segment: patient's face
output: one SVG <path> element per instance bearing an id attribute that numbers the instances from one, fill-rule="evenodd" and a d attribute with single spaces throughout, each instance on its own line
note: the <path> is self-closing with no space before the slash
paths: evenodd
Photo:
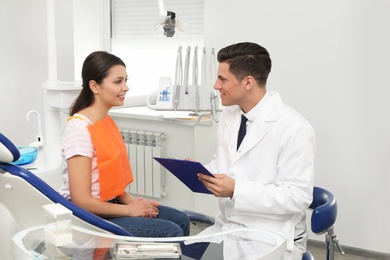
<path id="1" fill-rule="evenodd" d="M 98 85 L 98 94 L 96 96 L 102 104 L 110 108 L 114 106 L 119 106 L 124 105 L 125 95 L 129 89 L 127 85 L 127 75 L 126 68 L 121 65 L 115 65 L 110 69 L 107 77 L 103 80 L 101 84 Z"/>

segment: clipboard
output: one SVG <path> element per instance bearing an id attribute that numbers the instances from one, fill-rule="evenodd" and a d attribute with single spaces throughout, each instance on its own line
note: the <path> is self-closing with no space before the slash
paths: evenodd
<path id="1" fill-rule="evenodd" d="M 152 157 L 157 161 L 169 171 L 173 174 L 190 189 L 194 192 L 201 193 L 212 194 L 204 185 L 201 181 L 198 180 L 197 173 L 202 173 L 214 177 L 201 163 L 192 161 L 184 160 L 170 158 Z"/>

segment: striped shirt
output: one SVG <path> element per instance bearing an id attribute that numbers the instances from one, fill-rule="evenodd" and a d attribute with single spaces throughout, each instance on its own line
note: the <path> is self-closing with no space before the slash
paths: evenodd
<path id="1" fill-rule="evenodd" d="M 67 160 L 74 156 L 79 155 L 87 157 L 92 158 L 91 173 L 91 193 L 93 197 L 100 198 L 99 174 L 97 164 L 97 160 L 96 151 L 93 145 L 90 134 L 87 128 L 87 126 L 93 123 L 86 117 L 80 114 L 75 114 L 75 116 L 84 118 L 72 118 L 68 121 L 63 135 L 61 147 L 61 153 L 63 162 L 62 165 L 62 173 L 63 185 L 58 192 L 65 198 L 70 199 L 70 195 L 68 175 L 68 167 Z"/>

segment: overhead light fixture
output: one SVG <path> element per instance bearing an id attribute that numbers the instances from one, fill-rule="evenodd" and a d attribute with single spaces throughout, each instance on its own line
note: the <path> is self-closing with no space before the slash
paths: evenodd
<path id="1" fill-rule="evenodd" d="M 177 17 L 176 18 L 176 13 L 172 11 L 166 11 L 163 0 L 158 0 L 159 11 L 161 16 L 164 18 L 158 22 L 155 26 L 154 31 L 155 35 L 163 36 L 168 37 L 172 37 L 174 36 L 176 32 L 182 33 L 188 28 L 188 24 L 183 20 Z"/>

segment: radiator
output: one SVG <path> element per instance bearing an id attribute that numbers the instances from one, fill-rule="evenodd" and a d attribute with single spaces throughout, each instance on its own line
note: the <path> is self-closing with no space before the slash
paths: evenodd
<path id="1" fill-rule="evenodd" d="M 130 129 L 121 129 L 121 133 L 124 141 L 127 147 L 128 154 L 134 180 L 127 188 L 127 190 L 130 194 L 134 194 L 142 196 L 147 196 L 157 198 L 162 198 L 164 183 L 165 179 L 163 173 L 163 168 L 153 157 L 165 157 L 165 141 L 166 137 L 165 133 L 159 132 Z"/>

